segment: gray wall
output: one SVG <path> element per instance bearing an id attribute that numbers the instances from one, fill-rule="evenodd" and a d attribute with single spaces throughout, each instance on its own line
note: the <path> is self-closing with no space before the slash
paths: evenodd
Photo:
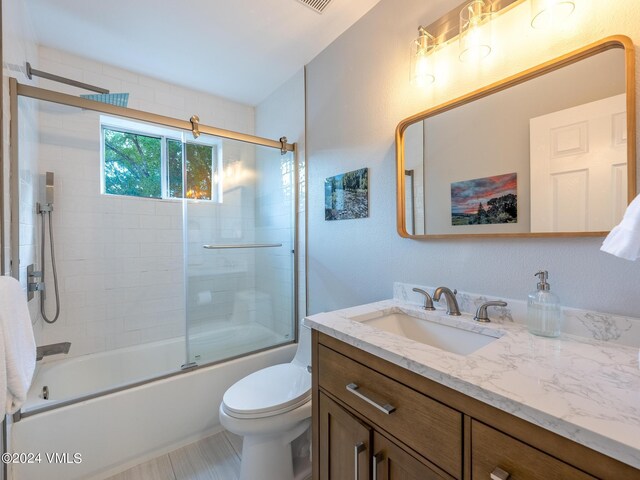
<path id="1" fill-rule="evenodd" d="M 479 67 L 461 64 L 456 59 L 456 44 L 443 48 L 447 63 L 430 91 L 418 91 L 409 84 L 408 46 L 419 24 L 428 24 L 460 2 L 455 0 L 425 2 L 421 0 L 383 0 L 307 66 L 307 125 L 309 269 L 309 311 L 316 313 L 391 297 L 393 281 L 449 286 L 468 291 L 522 299 L 535 287 L 534 272 L 541 268 L 549 269 L 552 286 L 565 305 L 621 314 L 636 315 L 640 314 L 640 265 L 599 252 L 602 238 L 461 240 L 447 241 L 425 241 L 402 239 L 396 232 L 394 130 L 399 121 L 408 116 L 436 105 L 612 34 L 625 34 L 640 41 L 640 6 L 636 0 L 622 0 L 615 2 L 582 2 L 564 30 L 550 33 L 538 32 L 529 28 L 529 3 L 525 2 L 497 19 L 493 27 L 497 43 L 491 57 Z M 362 220 L 325 221 L 323 209 L 323 182 L 326 177 L 363 167 L 370 167 L 370 217 Z"/>

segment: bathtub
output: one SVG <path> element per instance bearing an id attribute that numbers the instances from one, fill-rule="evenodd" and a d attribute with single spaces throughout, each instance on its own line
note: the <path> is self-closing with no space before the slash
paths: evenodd
<path id="1" fill-rule="evenodd" d="M 227 388 L 242 377 L 261 368 L 290 361 L 295 352 L 295 345 L 291 344 L 215 364 L 177 373 L 185 360 L 185 343 L 183 337 L 74 358 L 53 361 L 39 365 L 27 401 L 22 409 L 24 417 L 9 426 L 9 452 L 41 454 L 41 463 L 9 465 L 9 480 L 106 478 L 130 467 L 220 431 L 217 409 Z M 191 338 L 192 353 L 213 362 L 232 355 L 244 346 L 252 345 L 255 350 L 288 340 L 258 324 L 228 326 L 211 333 L 201 333 Z M 46 453 L 58 453 L 70 461 L 61 463 L 48 463 Z M 44 385 L 49 388 L 49 400 L 41 398 Z M 162 377 L 149 383 L 148 378 Z"/>
<path id="2" fill-rule="evenodd" d="M 186 363 L 185 337 L 177 338 L 66 359 L 64 358 L 44 363 L 38 364 L 27 400 L 22 409 L 24 415 L 47 407 L 109 390 L 114 390 L 152 378 L 156 378 L 180 370 L 181 366 Z M 190 346 L 192 355 L 198 363 L 202 359 L 213 362 L 236 356 L 240 352 L 260 350 L 269 346 L 285 343 L 290 339 L 279 336 L 267 328 L 257 323 L 240 325 L 222 321 L 215 329 L 190 336 Z M 48 399 L 43 398 L 43 390 L 46 386 L 48 390 Z"/>

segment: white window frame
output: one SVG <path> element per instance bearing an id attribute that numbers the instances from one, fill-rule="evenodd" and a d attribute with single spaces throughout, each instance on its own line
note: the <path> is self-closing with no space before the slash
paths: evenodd
<path id="1" fill-rule="evenodd" d="M 189 134 L 182 131 L 141 122 L 133 121 L 117 117 L 100 115 L 100 175 L 101 191 L 103 195 L 166 201 L 181 201 L 222 203 L 221 186 L 223 175 L 219 174 L 222 170 L 222 140 L 211 136 L 200 137 L 196 139 L 188 138 Z M 106 192 L 105 167 L 105 144 L 104 133 L 106 129 L 159 138 L 161 142 L 161 198 L 114 194 Z M 174 140 L 182 143 L 182 160 L 186 162 L 186 145 L 191 144 L 212 146 L 211 199 L 200 199 L 169 197 L 168 174 L 167 140 Z M 187 191 L 183 176 L 183 195 Z M 218 184 L 214 181 L 217 172 Z"/>

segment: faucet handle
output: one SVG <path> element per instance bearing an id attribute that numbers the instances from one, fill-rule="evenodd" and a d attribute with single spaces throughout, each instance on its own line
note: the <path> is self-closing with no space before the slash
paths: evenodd
<path id="1" fill-rule="evenodd" d="M 413 288 L 412 290 L 417 293 L 423 294 L 424 298 L 424 306 L 422 307 L 424 310 L 428 310 L 432 311 L 436 309 L 434 307 L 432 298 L 429 293 L 422 289 L 418 288 Z"/>
<path id="2" fill-rule="evenodd" d="M 478 308 L 474 317 L 474 320 L 485 323 L 491 321 L 487 313 L 487 308 L 492 306 L 496 306 L 503 307 L 507 306 L 507 303 L 503 301 L 489 301 L 484 303 Z"/>

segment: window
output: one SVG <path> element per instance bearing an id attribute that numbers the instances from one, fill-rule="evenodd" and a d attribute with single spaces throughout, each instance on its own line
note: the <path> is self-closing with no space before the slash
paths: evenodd
<path id="1" fill-rule="evenodd" d="M 219 201 L 218 189 L 213 180 L 218 178 L 218 145 L 213 141 L 184 141 L 180 132 L 128 121 L 102 117 L 102 138 L 103 192 L 109 194 L 164 199 L 180 199 L 184 198 Z"/>

